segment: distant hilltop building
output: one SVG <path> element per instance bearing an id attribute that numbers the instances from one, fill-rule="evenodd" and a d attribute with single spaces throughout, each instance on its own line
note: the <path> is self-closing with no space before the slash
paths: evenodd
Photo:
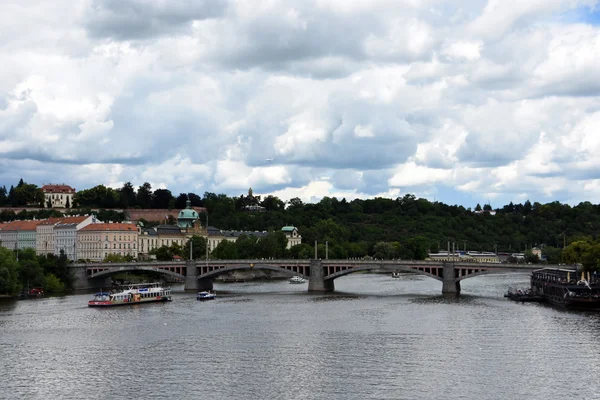
<path id="1" fill-rule="evenodd" d="M 44 195 L 45 206 L 49 208 L 69 208 L 73 206 L 73 197 L 76 192 L 76 190 L 70 186 L 63 183 L 64 184 L 47 184 L 42 187 L 42 191 Z"/>

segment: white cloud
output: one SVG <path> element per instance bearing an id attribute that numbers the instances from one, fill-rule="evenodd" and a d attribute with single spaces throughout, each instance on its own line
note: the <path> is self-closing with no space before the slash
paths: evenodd
<path id="1" fill-rule="evenodd" d="M 251 186 L 255 191 L 313 200 L 325 195 L 341 197 L 395 196 L 410 189 L 454 204 L 454 195 L 517 201 L 528 196 L 542 200 L 582 201 L 598 191 L 600 109 L 599 26 L 561 18 L 561 14 L 594 3 L 586 0 L 540 0 L 522 1 L 472 0 L 426 1 L 360 0 L 345 2 L 330 0 L 211 1 L 59 0 L 49 3 L 8 0 L 0 17 L 0 65 L 0 184 L 12 185 L 21 177 L 34 182 L 63 181 L 81 188 L 102 184 L 116 186 L 128 181 L 184 192 L 221 191 L 235 195 Z"/>

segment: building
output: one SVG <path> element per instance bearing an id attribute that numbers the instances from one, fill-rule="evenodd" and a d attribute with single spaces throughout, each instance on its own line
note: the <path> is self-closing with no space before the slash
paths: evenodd
<path id="1" fill-rule="evenodd" d="M 256 237 L 260 239 L 268 235 L 268 231 L 241 231 L 221 230 L 217 228 L 210 226 L 208 229 L 208 251 L 211 252 L 224 240 L 227 240 L 235 243 L 239 237 L 243 235 L 247 236 Z"/>
<path id="2" fill-rule="evenodd" d="M 84 215 L 82 216 L 53 217 L 42 221 L 37 225 L 36 232 L 36 254 L 40 255 L 49 254 L 59 255 L 61 249 L 72 256 L 74 255 L 73 244 L 76 236 L 75 232 L 67 232 L 61 229 L 61 240 L 60 244 L 57 243 L 56 226 L 63 224 L 75 224 L 76 230 L 80 229 L 85 226 L 92 223 L 98 222 L 93 215 Z"/>
<path id="3" fill-rule="evenodd" d="M 37 225 L 42 221 L 38 220 L 17 220 L 9 223 L 5 224 L 0 232 L 0 242 L 3 247 L 13 250 L 20 250 L 28 248 L 36 249 L 36 231 Z"/>
<path id="4" fill-rule="evenodd" d="M 73 206 L 73 197 L 76 192 L 74 188 L 64 184 L 49 184 L 42 187 L 42 191 L 44 194 L 45 206 L 49 208 L 68 208 Z"/>
<path id="5" fill-rule="evenodd" d="M 62 218 L 52 217 L 42 221 L 37 225 L 36 230 L 36 255 L 42 255 L 48 254 L 54 252 L 54 227 Z"/>
<path id="6" fill-rule="evenodd" d="M 289 249 L 294 246 L 297 245 L 301 244 L 302 239 L 298 232 L 297 228 L 293 226 L 285 226 L 280 230 L 283 231 L 286 236 L 288 240 L 287 245 L 287 249 Z"/>
<path id="7" fill-rule="evenodd" d="M 54 246 L 53 251 L 55 255 L 59 255 L 62 250 L 69 259 L 74 261 L 78 259 L 76 249 L 77 232 L 81 229 L 92 224 L 100 223 L 93 214 L 89 216 L 83 216 L 69 217 L 65 218 L 55 225 L 53 230 L 54 236 Z"/>
<path id="8" fill-rule="evenodd" d="M 18 239 L 17 226 L 21 221 L 13 221 L 3 225 L 2 229 L 0 231 L 0 245 L 5 248 L 12 250 L 16 250 L 17 248 Z"/>
<path id="9" fill-rule="evenodd" d="M 138 257 L 144 257 L 149 255 L 150 251 L 163 246 L 170 246 L 175 243 L 183 247 L 187 242 L 188 238 L 188 234 L 187 230 L 183 229 L 176 225 L 160 225 L 150 228 L 145 228 L 138 222 Z"/>
<path id="10" fill-rule="evenodd" d="M 138 235 L 138 229 L 132 223 L 98 223 L 96 224 L 90 224 L 84 227 L 77 232 L 76 253 L 77 259 L 89 260 L 95 262 L 99 262 L 109 255 L 114 254 L 122 256 L 130 256 L 137 259 Z"/>

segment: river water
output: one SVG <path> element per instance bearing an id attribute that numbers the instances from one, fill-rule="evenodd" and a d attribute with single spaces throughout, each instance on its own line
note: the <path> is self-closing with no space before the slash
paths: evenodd
<path id="1" fill-rule="evenodd" d="M 600 314 L 563 311 L 537 304 L 518 304 L 502 297 L 508 286 L 528 286 L 527 274 L 490 275 L 463 280 L 460 299 L 441 297 L 441 282 L 411 274 L 395 280 L 388 275 L 355 274 L 336 279 L 336 292 L 327 295 L 306 293 L 307 284 L 291 285 L 285 281 L 217 284 L 218 300 L 198 303 L 193 294 L 175 293 L 173 302 L 107 309 L 87 308 L 88 295 L 0 303 L 0 399 L 115 399 L 119 398 L 170 399 L 594 399 L 600 398 Z"/>

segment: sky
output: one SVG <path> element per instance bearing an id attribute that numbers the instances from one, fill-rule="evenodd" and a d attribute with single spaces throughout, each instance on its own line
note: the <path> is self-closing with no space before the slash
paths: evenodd
<path id="1" fill-rule="evenodd" d="M 315 202 L 325 196 L 343 198 L 401 197 L 407 194 L 466 207 L 489 203 L 494 207 L 525 200 L 577 204 L 582 201 L 598 202 L 600 188 L 600 5 L 597 0 L 301 0 L 2 0 L 0 18 L 0 185 L 16 184 L 20 178 L 34 184 L 66 183 L 79 190 L 102 184 L 116 188 L 129 181 L 138 186 L 147 181 L 155 188 L 168 188 L 176 195 L 182 192 L 244 194 L 251 187 L 254 193 Z"/>

